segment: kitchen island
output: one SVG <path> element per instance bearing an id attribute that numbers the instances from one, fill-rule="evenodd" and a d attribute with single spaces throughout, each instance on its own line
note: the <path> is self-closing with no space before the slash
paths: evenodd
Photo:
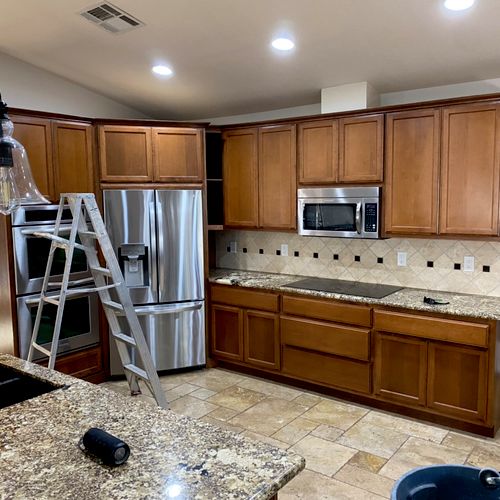
<path id="1" fill-rule="evenodd" d="M 0 410 L 0 498 L 75 499 L 135 499 L 143 498 L 212 499 L 233 498 L 270 499 L 305 467 L 305 460 L 299 456 L 166 410 L 135 401 L 105 389 L 44 368 L 8 355 L 0 354 L 0 366 L 8 366 L 39 379 L 59 386 L 56 390 Z M 82 435 L 91 427 L 99 427 L 125 441 L 131 448 L 130 457 L 124 465 L 114 468 L 103 465 L 80 450 L 78 444 Z"/>

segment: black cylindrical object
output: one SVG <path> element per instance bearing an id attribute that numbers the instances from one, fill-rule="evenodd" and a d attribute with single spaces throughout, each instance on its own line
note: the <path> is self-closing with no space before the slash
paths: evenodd
<path id="1" fill-rule="evenodd" d="M 107 465 L 115 466 L 125 463 L 130 454 L 130 448 L 125 442 L 101 429 L 97 428 L 90 428 L 84 435 L 81 442 L 84 450 L 85 451 L 99 458 Z"/>

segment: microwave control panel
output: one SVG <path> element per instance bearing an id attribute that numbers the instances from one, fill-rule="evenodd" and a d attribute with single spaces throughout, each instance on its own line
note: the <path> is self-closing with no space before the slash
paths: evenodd
<path id="1" fill-rule="evenodd" d="M 364 232 L 377 232 L 377 203 L 365 203 L 365 209 Z"/>

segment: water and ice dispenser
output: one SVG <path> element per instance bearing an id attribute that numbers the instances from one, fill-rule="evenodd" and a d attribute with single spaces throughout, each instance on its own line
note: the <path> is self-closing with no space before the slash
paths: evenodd
<path id="1" fill-rule="evenodd" d="M 124 243 L 118 247 L 118 255 L 121 269 L 124 276 L 126 285 L 129 287 L 134 287 L 149 286 L 148 255 L 148 247 L 144 244 L 136 243 L 132 244 L 128 243 Z"/>

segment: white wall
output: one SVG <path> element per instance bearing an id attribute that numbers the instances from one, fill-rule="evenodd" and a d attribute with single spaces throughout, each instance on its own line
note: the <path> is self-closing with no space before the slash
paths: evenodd
<path id="1" fill-rule="evenodd" d="M 149 118 L 138 111 L 85 88 L 66 79 L 3 53 L 0 53 L 0 91 L 4 100 L 9 106 L 13 107 L 95 118 Z"/>

